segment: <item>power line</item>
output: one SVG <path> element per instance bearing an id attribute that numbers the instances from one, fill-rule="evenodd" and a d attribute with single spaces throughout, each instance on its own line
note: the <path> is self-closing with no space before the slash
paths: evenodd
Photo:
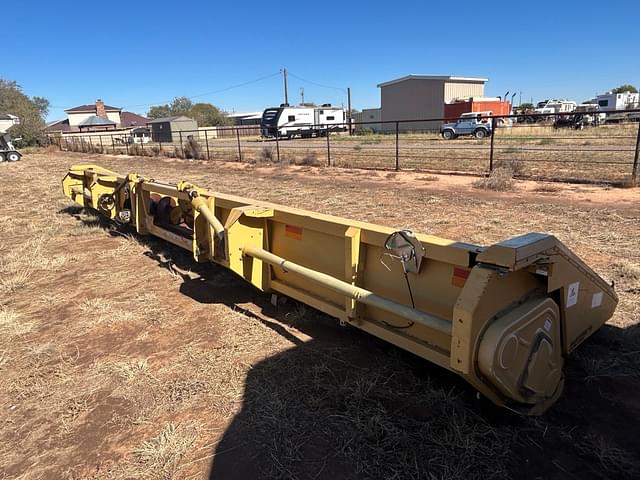
<path id="1" fill-rule="evenodd" d="M 308 80 L 292 73 L 289 71 L 288 73 L 290 76 L 307 83 L 324 88 L 332 89 L 341 91 L 346 94 L 347 92 L 345 88 L 321 84 L 313 81 Z"/>
<path id="2" fill-rule="evenodd" d="M 224 92 L 262 81 L 280 75 L 280 72 L 270 74 L 245 82 L 220 89 L 186 97 L 191 100 L 197 98 Z M 171 100 L 167 100 L 144 104 L 138 104 L 126 105 L 121 108 L 129 108 L 146 107 L 160 105 L 169 103 L 174 99 L 169 99 Z M 64 109 L 72 107 L 50 106 L 50 108 L 60 108 Z"/>
<path id="3" fill-rule="evenodd" d="M 245 82 L 220 89 L 191 96 L 185 98 L 193 99 L 224 92 L 237 88 L 238 88 L 277 76 L 279 76 L 281 72 L 277 72 Z M 165 104 L 172 101 L 172 99 L 163 101 L 145 104 L 127 105 L 122 108 L 142 107 L 153 106 L 161 104 Z"/>

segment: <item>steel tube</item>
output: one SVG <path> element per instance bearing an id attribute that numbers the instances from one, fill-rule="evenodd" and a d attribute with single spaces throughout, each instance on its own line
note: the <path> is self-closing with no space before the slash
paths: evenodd
<path id="1" fill-rule="evenodd" d="M 424 313 L 389 299 L 385 298 L 365 289 L 337 279 L 329 275 L 310 269 L 287 260 L 258 247 L 246 246 L 243 250 L 243 254 L 259 259 L 269 264 L 281 267 L 284 270 L 294 273 L 366 305 L 371 306 L 402 317 L 415 323 L 451 336 L 452 325 L 448 320 Z"/>
<path id="2" fill-rule="evenodd" d="M 214 214 L 208 207 L 204 198 L 198 196 L 190 200 L 194 208 L 205 217 L 208 222 L 215 232 L 218 237 L 222 237 L 224 233 L 224 227 Z"/>

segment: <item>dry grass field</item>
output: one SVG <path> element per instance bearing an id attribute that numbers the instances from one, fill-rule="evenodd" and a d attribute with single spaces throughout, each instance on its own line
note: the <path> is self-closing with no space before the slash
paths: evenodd
<path id="1" fill-rule="evenodd" d="M 56 152 L 32 152 L 15 164 L 0 163 L 0 409 L 0 480 L 81 479 L 417 478 L 628 479 L 640 477 L 640 209 L 640 190 L 516 181 L 509 192 L 495 192 L 473 188 L 474 178 L 300 166 L 279 166 Z M 621 301 L 613 318 L 568 360 L 565 392 L 559 402 L 542 418 L 524 418 L 489 403 L 454 375 L 292 301 L 274 308 L 269 299 L 218 267 L 193 263 L 189 254 L 153 238 L 140 237 L 78 208 L 60 194 L 60 181 L 69 165 L 94 162 L 122 173 L 133 171 L 167 181 L 187 180 L 217 190 L 484 245 L 533 230 L 554 233 L 605 278 L 614 281 Z"/>

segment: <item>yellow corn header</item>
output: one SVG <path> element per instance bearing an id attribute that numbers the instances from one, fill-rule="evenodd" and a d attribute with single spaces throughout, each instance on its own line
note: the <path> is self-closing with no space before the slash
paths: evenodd
<path id="1" fill-rule="evenodd" d="M 618 302 L 614 289 L 553 236 L 534 232 L 485 247 L 390 228 L 204 190 L 186 182 L 168 185 L 132 173 L 124 176 L 94 165 L 73 166 L 63 180 L 63 193 L 81 206 L 90 208 L 115 221 L 131 224 L 141 235 L 154 235 L 192 252 L 197 262 L 212 262 L 229 269 L 262 291 L 286 295 L 458 374 L 495 403 L 531 415 L 540 414 L 556 401 L 562 391 L 564 358 L 611 317 Z"/>

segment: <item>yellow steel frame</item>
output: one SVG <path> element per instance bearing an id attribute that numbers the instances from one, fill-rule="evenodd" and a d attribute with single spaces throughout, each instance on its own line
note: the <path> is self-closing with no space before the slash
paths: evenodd
<path id="1" fill-rule="evenodd" d="M 406 274 L 416 304 L 412 306 L 401 263 L 386 256 L 385 242 L 394 229 L 205 190 L 185 182 L 166 184 L 132 174 L 123 176 L 94 165 L 76 165 L 63 179 L 63 193 L 80 205 L 96 210 L 112 220 L 127 219 L 141 235 L 154 235 L 193 253 L 195 261 L 216 263 L 236 273 L 257 288 L 286 295 L 389 342 L 460 375 L 494 403 L 511 406 L 531 415 L 543 412 L 557 399 L 562 389 L 562 365 L 564 357 L 612 316 L 618 300 L 614 290 L 552 235 L 530 234 L 485 247 L 452 241 L 430 235 L 416 234 L 424 255 L 419 271 Z"/>

